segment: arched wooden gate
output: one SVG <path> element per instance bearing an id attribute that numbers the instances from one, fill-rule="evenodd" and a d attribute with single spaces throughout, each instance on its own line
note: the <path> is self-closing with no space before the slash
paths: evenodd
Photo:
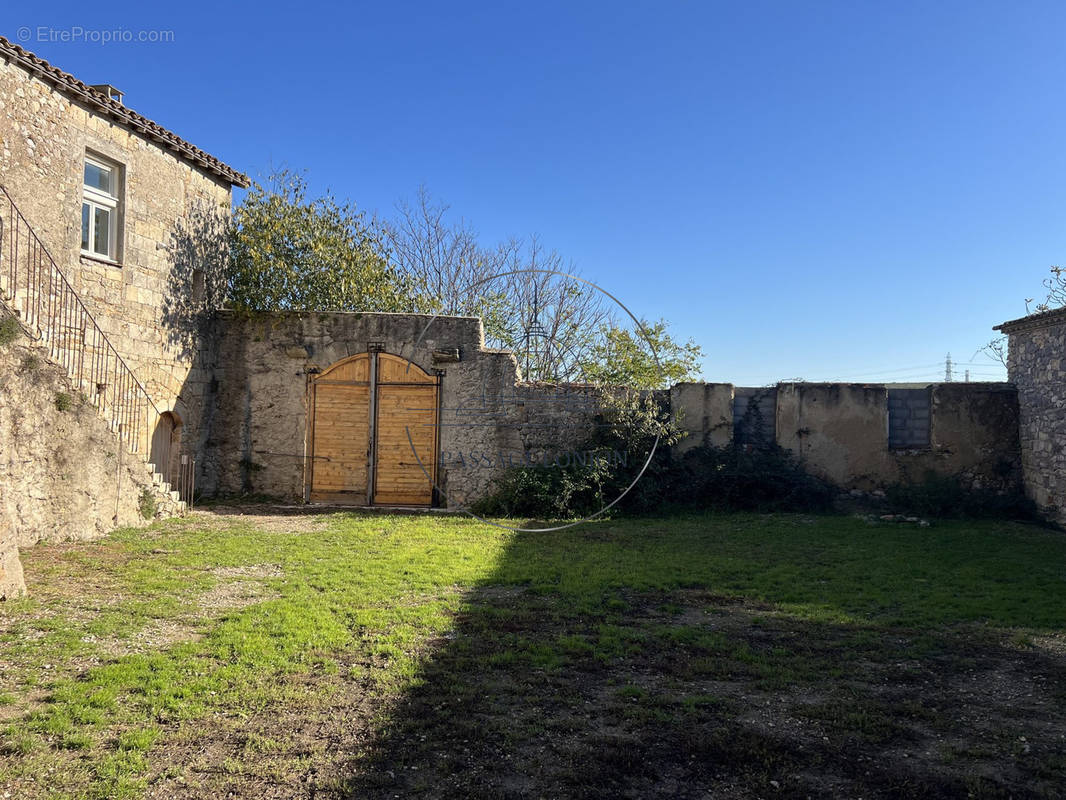
<path id="1" fill-rule="evenodd" d="M 313 502 L 329 502 L 362 505 L 392 505 L 431 506 L 438 456 L 438 411 L 439 379 L 403 358 L 383 352 L 369 352 L 341 360 L 316 377 L 311 384 L 309 499 Z"/>

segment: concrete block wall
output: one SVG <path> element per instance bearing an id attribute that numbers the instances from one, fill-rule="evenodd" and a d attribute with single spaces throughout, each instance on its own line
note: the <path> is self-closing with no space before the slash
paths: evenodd
<path id="1" fill-rule="evenodd" d="M 926 387 L 918 389 L 889 388 L 887 397 L 888 409 L 888 443 L 890 448 L 903 448 L 926 447 L 930 444 L 930 389 Z"/>

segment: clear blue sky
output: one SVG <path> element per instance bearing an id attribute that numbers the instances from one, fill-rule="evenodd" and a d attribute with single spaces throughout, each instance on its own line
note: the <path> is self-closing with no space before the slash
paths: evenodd
<path id="1" fill-rule="evenodd" d="M 1023 298 L 1038 296 L 1049 265 L 1066 261 L 1065 4 L 1026 2 L 443 3 L 253 4 L 187 2 L 171 7 L 115 0 L 93 6 L 63 1 L 7 8 L 3 34 L 15 41 L 21 25 L 33 29 L 26 47 L 85 81 L 117 84 L 131 106 L 250 175 L 264 173 L 272 163 L 305 170 L 315 191 L 328 188 L 382 214 L 422 184 L 475 224 L 486 240 L 533 232 L 643 316 L 668 318 L 676 334 L 696 339 L 706 349 L 705 378 L 755 385 L 793 376 L 811 379 L 935 378 L 946 353 L 963 362 L 993 336 L 991 325 L 1025 314 Z M 171 44 L 69 43 L 37 40 L 39 26 L 174 31 Z M 971 368 L 986 379 L 1004 374 L 989 363 Z"/>

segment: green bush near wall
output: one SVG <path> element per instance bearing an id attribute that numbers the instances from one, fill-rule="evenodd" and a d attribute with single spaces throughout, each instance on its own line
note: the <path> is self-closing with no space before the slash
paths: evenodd
<path id="1" fill-rule="evenodd" d="M 156 514 L 158 510 L 158 505 L 155 497 L 148 488 L 142 489 L 139 497 L 138 506 L 141 516 L 145 519 L 152 519 Z"/>
<path id="2" fill-rule="evenodd" d="M 976 488 L 968 485 L 960 476 L 941 475 L 928 470 L 919 481 L 904 482 L 888 487 L 885 491 L 886 501 L 892 509 L 908 513 L 941 518 L 989 518 L 1026 520 L 1039 518 L 1035 504 L 1017 487 L 1006 489 Z"/>
<path id="3" fill-rule="evenodd" d="M 604 395 L 603 411 L 595 420 L 594 434 L 575 451 L 603 455 L 586 463 L 513 467 L 496 480 L 493 491 L 471 508 L 478 515 L 515 517 L 526 516 L 560 519 L 589 517 L 618 499 L 611 508 L 641 514 L 686 509 L 822 512 L 831 510 L 838 490 L 806 472 L 790 453 L 774 445 L 759 447 L 740 445 L 694 448 L 679 456 L 671 449 L 683 436 L 662 395 L 632 393 Z M 625 459 L 611 457 L 620 453 L 630 456 Z"/>
<path id="4" fill-rule="evenodd" d="M 663 501 L 683 507 L 744 511 L 826 512 L 832 510 L 835 498 L 839 491 L 829 483 L 808 473 L 790 453 L 775 445 L 759 448 L 740 445 L 730 445 L 722 447 L 701 447 L 690 450 L 676 460 L 669 472 L 670 480 L 665 488 Z"/>
<path id="5" fill-rule="evenodd" d="M 16 341 L 22 333 L 22 329 L 17 320 L 13 317 L 8 316 L 0 320 L 0 345 L 5 347 Z"/>

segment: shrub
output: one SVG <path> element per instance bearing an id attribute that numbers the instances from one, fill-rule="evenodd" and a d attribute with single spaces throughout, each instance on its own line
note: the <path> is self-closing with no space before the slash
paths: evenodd
<path id="1" fill-rule="evenodd" d="M 55 406 L 59 412 L 65 412 L 73 409 L 74 403 L 72 397 L 68 393 L 62 392 L 57 392 L 54 399 Z"/>
<path id="2" fill-rule="evenodd" d="M 153 493 L 147 488 L 142 488 L 139 499 L 138 506 L 141 516 L 145 519 L 151 519 L 156 515 L 158 508 L 156 499 Z"/>
<path id="3" fill-rule="evenodd" d="M 22 332 L 21 327 L 18 322 L 14 317 L 7 316 L 0 320 L 0 346 L 8 346 L 18 339 Z"/>
<path id="4" fill-rule="evenodd" d="M 899 483 L 885 489 L 886 503 L 894 510 L 916 514 L 944 518 L 985 518 L 1036 519 L 1038 515 L 1035 505 L 1016 487 L 998 490 L 968 487 L 959 476 L 937 474 L 931 470 L 926 472 L 920 481 Z"/>
<path id="5" fill-rule="evenodd" d="M 675 461 L 671 469 L 665 502 L 669 505 L 727 510 L 822 512 L 831 511 L 837 491 L 831 484 L 808 473 L 790 453 L 775 445 L 759 448 L 742 445 L 730 445 L 723 447 L 702 446 L 688 451 Z"/>
<path id="6" fill-rule="evenodd" d="M 41 359 L 34 353 L 30 353 L 23 358 L 20 366 L 22 373 L 32 373 L 39 369 L 41 365 Z"/>
<path id="7" fill-rule="evenodd" d="M 659 447 L 643 478 L 619 505 L 623 507 L 644 508 L 649 502 L 646 484 L 658 474 L 666 447 L 680 439 L 680 432 L 672 420 L 662 397 L 651 392 L 609 390 L 601 396 L 602 412 L 595 417 L 592 435 L 575 448 L 575 452 L 591 454 L 583 463 L 543 466 L 522 466 L 509 469 L 496 481 L 492 492 L 471 507 L 479 515 L 510 516 L 540 516 L 554 518 L 573 518 L 589 516 L 598 512 L 621 495 L 641 471 L 658 435 Z"/>

